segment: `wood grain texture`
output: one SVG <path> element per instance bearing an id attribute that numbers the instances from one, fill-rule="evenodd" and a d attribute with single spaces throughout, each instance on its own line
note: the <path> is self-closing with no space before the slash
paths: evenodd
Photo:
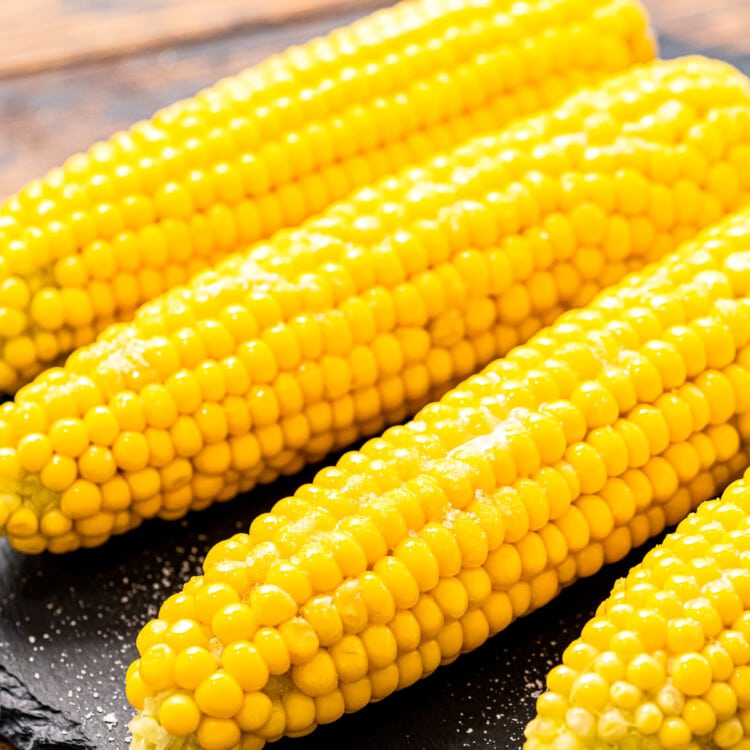
<path id="1" fill-rule="evenodd" d="M 92 143 L 153 114 L 159 108 L 193 94 L 224 76 L 232 75 L 287 47 L 326 33 L 335 27 L 350 23 L 367 12 L 361 9 L 256 28 L 248 31 L 162 50 L 149 50 L 121 58 L 104 60 L 0 81 L 0 199 L 12 194 L 31 178 L 40 176 L 76 152 L 88 148 Z M 370 8 L 386 5 L 384 1 L 370 0 Z"/>
<path id="2" fill-rule="evenodd" d="M 750 3 L 746 0 L 677 0 L 643 0 L 649 10 L 656 28 L 676 38 L 705 50 L 719 49 L 744 55 L 748 53 L 747 39 L 750 32 Z"/>
<path id="3" fill-rule="evenodd" d="M 213 38 L 259 25 L 288 23 L 300 18 L 341 13 L 373 6 L 373 0 L 34 0 L 16 3 L 4 0 L 0 4 L 0 79 L 105 58 L 115 58 L 154 48 L 161 49 L 199 39 Z"/>

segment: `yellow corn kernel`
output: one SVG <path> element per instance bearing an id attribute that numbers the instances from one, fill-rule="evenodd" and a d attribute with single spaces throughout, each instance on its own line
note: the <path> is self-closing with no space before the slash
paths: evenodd
<path id="1" fill-rule="evenodd" d="M 186 736 L 192 734 L 199 726 L 201 715 L 200 711 L 194 700 L 187 695 L 176 694 L 167 698 L 161 705 L 159 709 L 159 721 L 166 731 L 175 736 Z"/>

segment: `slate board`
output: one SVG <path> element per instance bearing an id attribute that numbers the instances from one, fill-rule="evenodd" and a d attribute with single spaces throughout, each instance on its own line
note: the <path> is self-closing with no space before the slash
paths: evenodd
<path id="1" fill-rule="evenodd" d="M 213 543 L 247 527 L 251 518 L 313 476 L 313 469 L 172 524 L 155 521 L 98 549 L 65 556 L 25 557 L 14 552 L 0 538 L 0 737 L 22 750 L 128 750 L 127 724 L 132 715 L 123 692 L 125 670 L 136 654 L 133 641 L 142 624 L 156 614 L 160 602 L 200 569 L 200 561 Z M 423 681 L 301 739 L 283 740 L 273 746 L 278 750 L 327 750 L 350 747 L 359 750 L 517 750 L 522 744 L 523 727 L 533 714 L 535 698 L 543 688 L 545 675 L 609 591 L 614 581 L 641 558 L 646 548 L 639 549 L 622 562 L 572 586 L 545 608 L 519 621 L 481 647 Z M 663 57 L 672 57 L 697 51 L 668 36 L 659 38 Z M 731 57 L 713 48 L 703 52 L 728 60 L 750 74 L 750 57 Z"/>

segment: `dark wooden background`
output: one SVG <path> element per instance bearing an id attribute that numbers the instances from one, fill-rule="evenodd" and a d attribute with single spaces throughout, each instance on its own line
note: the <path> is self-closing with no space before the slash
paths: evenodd
<path id="1" fill-rule="evenodd" d="M 0 200 L 94 141 L 149 115 L 156 109 L 186 96 L 271 54 L 353 20 L 371 10 L 391 3 L 387 0 L 0 0 Z M 646 0 L 666 56 L 696 51 L 727 59 L 750 71 L 750 0 Z M 1 739 L 0 750 L 12 750 Z"/>
<path id="2" fill-rule="evenodd" d="M 0 0 L 0 199 L 74 153 L 166 105 L 258 61 L 276 51 L 350 21 L 372 9 L 390 4 L 389 0 Z M 745 0 L 645 0 L 668 49 L 673 40 L 687 48 L 737 57 L 749 54 L 750 2 Z"/>

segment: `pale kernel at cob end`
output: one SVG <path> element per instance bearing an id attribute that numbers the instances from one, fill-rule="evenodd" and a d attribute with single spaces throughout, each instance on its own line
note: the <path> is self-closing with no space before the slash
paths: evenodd
<path id="1" fill-rule="evenodd" d="M 602 294 L 586 308 L 565 313 L 559 321 L 421 411 L 412 421 L 368 442 L 253 521 L 249 531 L 217 544 L 206 557 L 203 575 L 190 580 L 141 631 L 137 641 L 140 658 L 128 669 L 127 696 L 140 713 L 131 725 L 135 750 L 186 746 L 206 750 L 257 749 L 283 735 L 298 736 L 410 684 L 477 647 L 516 618 L 544 605 L 575 578 L 588 576 L 681 519 L 750 463 L 744 443 L 750 434 L 750 211 L 745 210 L 663 260 Z M 575 711 L 572 719 L 583 733 L 600 727 L 613 740 L 622 729 L 614 713 L 590 721 Z M 607 699 L 609 686 L 588 677 L 576 687 L 585 710 Z M 664 666 L 658 659 L 638 661 L 631 669 L 642 688 L 657 684 Z M 705 669 L 688 658 L 675 667 L 679 684 L 705 682 Z M 644 712 L 644 723 L 673 708 L 680 697 L 668 689 Z M 722 616 L 737 612 L 737 596 L 718 587 L 713 593 Z M 607 631 L 623 660 L 639 644 L 637 636 L 614 634 Z M 659 624 L 638 614 L 631 618 L 651 639 L 664 636 Z M 709 627 L 716 625 L 716 614 L 699 601 L 693 614 Z M 563 739 L 553 750 L 576 750 L 587 746 Z M 665 742 L 680 735 L 681 726 L 669 721 Z M 588 662 L 588 649 L 570 651 L 582 665 Z M 610 678 L 620 668 L 612 661 L 601 664 Z M 737 583 L 750 598 L 747 574 Z M 678 590 L 691 591 L 690 584 L 675 580 Z M 737 652 L 750 663 L 749 645 Z M 634 698 L 625 688 L 622 701 Z M 702 576 L 714 570 L 700 565 Z"/>
<path id="2" fill-rule="evenodd" d="M 353 189 L 482 132 L 488 132 L 517 117 L 554 104 L 572 91 L 654 56 L 644 11 L 635 0 L 559 0 L 531 4 L 427 2 L 419 0 L 399 5 L 267 61 L 169 108 L 74 157 L 43 179 L 32 182 L 0 207 L 0 394 L 13 392 L 37 373 L 93 339 L 110 321 L 131 319 L 137 307 L 223 257 L 286 226 L 295 226 Z"/>
<path id="3" fill-rule="evenodd" d="M 727 489 L 720 500 L 706 502 L 614 586 L 612 593 L 583 629 L 581 636 L 567 647 L 560 664 L 547 676 L 547 690 L 537 701 L 537 717 L 527 725 L 525 750 L 608 748 L 627 750 L 725 749 L 746 750 L 750 744 L 750 472 Z"/>
<path id="4" fill-rule="evenodd" d="M 29 553 L 97 545 L 153 516 L 174 519 L 295 470 L 415 412 L 432 397 L 534 333 L 568 307 L 586 303 L 602 287 L 676 247 L 678 243 L 745 202 L 750 181 L 750 111 L 747 80 L 731 67 L 698 58 L 645 66 L 568 100 L 556 110 L 481 139 L 362 191 L 294 230 L 222 263 L 141 309 L 133 323 L 110 327 L 95 344 L 73 353 L 65 368 L 45 372 L 0 408 L 0 524 L 15 547 Z"/>

